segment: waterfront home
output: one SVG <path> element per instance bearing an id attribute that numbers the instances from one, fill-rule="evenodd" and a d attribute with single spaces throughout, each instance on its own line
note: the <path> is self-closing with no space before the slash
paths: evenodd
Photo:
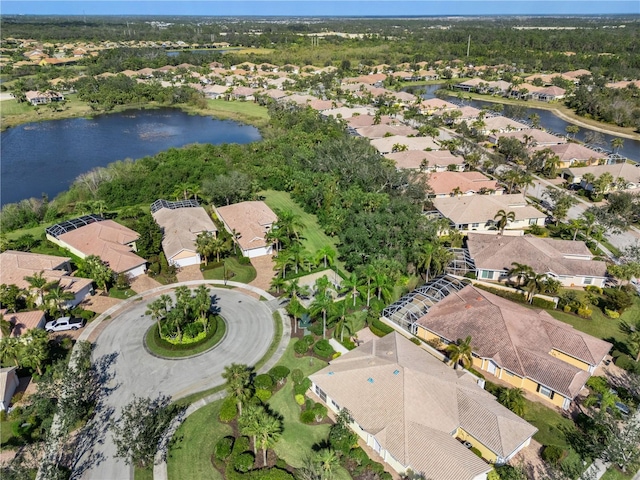
<path id="1" fill-rule="evenodd" d="M 250 258 L 272 254 L 273 246 L 271 242 L 267 242 L 265 237 L 277 219 L 276 215 L 263 201 L 248 201 L 235 204 L 214 208 L 215 213 L 226 229 L 232 236 L 242 252 L 243 256 Z"/>

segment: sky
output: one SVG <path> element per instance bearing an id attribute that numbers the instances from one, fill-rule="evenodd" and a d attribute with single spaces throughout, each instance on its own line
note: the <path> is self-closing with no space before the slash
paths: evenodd
<path id="1" fill-rule="evenodd" d="M 0 15 L 19 14 L 102 15 L 184 15 L 207 16 L 439 16 L 462 15 L 569 15 L 600 14 L 640 14 L 640 0 L 596 0 L 558 0 L 554 1 L 540 0 L 452 0 L 442 1 L 400 0 L 377 1 L 357 0 L 326 1 L 322 0 L 203 0 L 199 1 L 185 0 L 136 0 L 132 1 L 112 0 L 95 1 L 77 0 L 0 0 Z"/>

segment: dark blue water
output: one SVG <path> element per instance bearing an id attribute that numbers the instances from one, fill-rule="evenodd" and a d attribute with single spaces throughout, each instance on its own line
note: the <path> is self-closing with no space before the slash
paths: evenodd
<path id="1" fill-rule="evenodd" d="M 540 119 L 540 124 L 544 129 L 565 135 L 567 126 L 572 124 L 554 115 L 551 111 L 533 108 L 527 108 L 524 119 L 528 119 L 529 115 L 534 113 L 538 115 Z M 624 138 L 624 143 L 623 147 L 619 149 L 619 153 L 629 159 L 640 163 L 640 141 Z M 427 85 L 424 91 L 419 93 L 423 98 L 428 99 L 435 97 L 435 93 L 442 85 Z M 464 100 L 465 104 L 481 109 L 495 104 L 495 103 L 478 100 Z M 604 143 L 601 147 L 607 150 L 611 150 L 611 141 L 615 138 L 615 135 L 604 134 Z M 591 130 L 580 126 L 580 131 L 575 135 L 578 140 L 584 141 L 585 134 Z"/>
<path id="2" fill-rule="evenodd" d="M 223 121 L 204 116 L 189 115 L 179 110 L 169 108 L 153 110 L 131 110 L 125 112 L 99 116 L 92 119 L 69 119 L 26 124 L 2 132 L 0 139 L 0 204 L 13 203 L 29 197 L 40 198 L 44 192 L 51 198 L 68 188 L 77 176 L 99 166 L 105 166 L 114 161 L 129 158 L 136 159 L 157 154 L 170 148 L 196 143 L 238 143 L 242 144 L 260 140 L 261 136 L 257 128 L 230 121 Z"/>

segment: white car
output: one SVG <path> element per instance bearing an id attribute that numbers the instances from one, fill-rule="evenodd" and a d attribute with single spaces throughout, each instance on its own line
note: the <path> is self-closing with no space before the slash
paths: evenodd
<path id="1" fill-rule="evenodd" d="M 85 326 L 85 320 L 81 318 L 63 317 L 47 323 L 46 322 L 45 329 L 48 332 L 53 332 L 71 330 L 77 330 Z"/>

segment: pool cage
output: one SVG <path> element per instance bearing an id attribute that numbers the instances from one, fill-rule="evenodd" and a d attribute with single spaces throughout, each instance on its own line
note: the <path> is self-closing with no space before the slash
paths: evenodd
<path id="1" fill-rule="evenodd" d="M 150 209 L 152 214 L 163 208 L 170 209 L 187 208 L 198 207 L 199 203 L 194 199 L 181 200 L 173 201 L 168 201 L 163 199 L 159 199 L 152 203 Z"/>
<path id="2" fill-rule="evenodd" d="M 476 267 L 474 262 L 469 253 L 468 249 L 464 248 L 449 248 L 448 250 L 453 254 L 453 258 L 445 269 L 445 273 L 452 275 L 463 276 L 468 273 L 471 272 L 475 273 Z"/>
<path id="3" fill-rule="evenodd" d="M 63 234 L 93 223 L 105 220 L 103 217 L 91 214 L 92 215 L 86 215 L 59 223 L 45 229 L 46 234 L 56 238 Z"/>
<path id="4" fill-rule="evenodd" d="M 466 286 L 472 282 L 465 278 L 456 278 L 449 275 L 444 275 L 436 277 L 427 283 L 407 294 L 394 303 L 383 310 L 382 315 L 411 333 L 416 335 L 417 329 L 415 323 L 430 310 L 430 308 L 452 293 L 462 290 Z"/>

